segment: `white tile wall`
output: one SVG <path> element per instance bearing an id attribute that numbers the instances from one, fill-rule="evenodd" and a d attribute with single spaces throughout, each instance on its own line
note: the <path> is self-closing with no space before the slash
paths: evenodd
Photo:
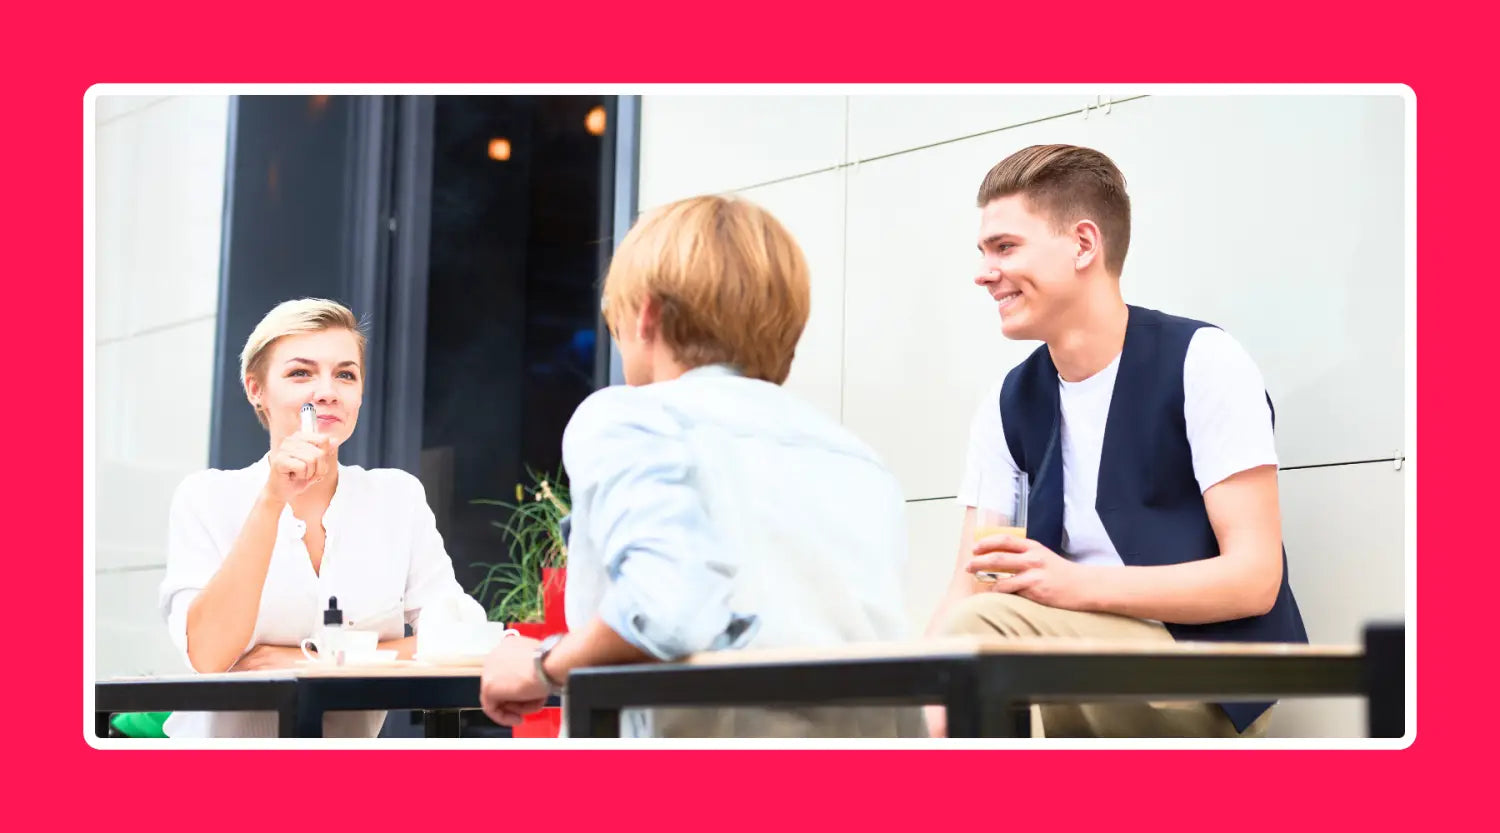
<path id="1" fill-rule="evenodd" d="M 164 569 L 120 571 L 96 574 L 97 599 L 95 625 L 96 652 L 95 673 L 98 680 L 119 676 L 185 672 L 190 669 L 172 644 L 157 606 L 157 590 L 164 575 Z"/>
<path id="2" fill-rule="evenodd" d="M 96 228 L 98 272 L 99 338 L 110 339 L 214 315 L 217 298 L 223 190 L 227 142 L 227 99 L 222 96 L 178 97 L 136 110 L 100 126 L 98 135 Z"/>
<path id="3" fill-rule="evenodd" d="M 786 387 L 810 401 L 835 419 L 840 419 L 843 345 L 843 312 L 844 280 L 843 271 L 845 170 L 838 170 L 793 179 L 740 192 L 743 196 L 767 209 L 781 221 L 802 247 L 810 269 L 811 309 L 808 323 L 801 339 Z"/>
<path id="4" fill-rule="evenodd" d="M 105 97 L 98 99 L 96 118 L 95 422 L 96 426 L 95 517 L 96 673 L 101 676 L 184 671 L 156 607 L 156 589 L 164 570 L 167 515 L 171 494 L 184 476 L 207 465 L 222 206 L 227 140 L 228 98 L 223 96 Z"/>
<path id="5" fill-rule="evenodd" d="M 127 374 L 123 359 L 124 350 L 122 341 L 97 345 L 94 349 L 95 361 L 94 365 L 95 377 L 94 384 L 96 415 L 95 423 L 96 435 L 96 453 L 99 460 L 120 459 L 126 452 L 126 420 L 114 417 L 125 407 L 126 400 Z"/>
<path id="6" fill-rule="evenodd" d="M 1115 107 L 1111 116 L 1091 119 L 1097 146 L 1113 157 L 1129 179 L 1135 229 L 1123 279 L 1127 300 L 1219 324 L 1243 343 L 1259 363 L 1278 410 L 1278 449 L 1285 466 L 1391 457 L 1404 441 L 1402 103 L 1397 97 L 1154 98 Z"/>
<path id="7" fill-rule="evenodd" d="M 956 565 L 964 508 L 951 499 L 907 502 L 909 557 L 903 584 L 909 590 L 906 603 L 912 635 L 916 636 L 925 632 L 953 574 Z"/>
<path id="8" fill-rule="evenodd" d="M 1395 470 L 1390 462 L 1281 472 L 1280 483 L 1283 523 L 1290 577 L 1312 641 L 1351 644 L 1360 642 L 1363 624 L 1374 619 L 1402 617 L 1404 610 L 1404 490 L 1408 473 Z"/>
<path id="9" fill-rule="evenodd" d="M 132 462 L 163 468 L 202 468 L 207 460 L 213 362 L 214 319 L 204 319 L 101 345 L 97 349 L 99 459 Z"/>
<path id="10" fill-rule="evenodd" d="M 1099 100 L 1097 95 L 1005 95 L 941 96 L 917 94 L 856 96 L 849 99 L 849 159 L 857 161 L 1014 126 L 1041 119 L 1079 111 Z"/>
<path id="11" fill-rule="evenodd" d="M 1284 531 L 1290 578 L 1312 642 L 1359 645 L 1365 622 L 1404 617 L 1404 490 L 1408 473 L 1396 471 L 1390 463 L 1285 471 L 1280 477 Z M 1363 737 L 1366 732 L 1366 713 L 1363 701 L 1355 697 L 1286 700 L 1279 705 L 1270 730 L 1274 737 Z"/>
<path id="12" fill-rule="evenodd" d="M 643 210 L 683 197 L 739 189 L 839 165 L 844 161 L 845 133 L 845 97 L 839 96 L 693 96 L 658 95 L 643 97 L 640 152 L 639 205 Z"/>
<path id="13" fill-rule="evenodd" d="M 139 96 L 101 95 L 96 100 L 95 120 L 100 123 L 114 120 L 122 116 L 147 107 L 155 103 L 168 100 L 170 96 Z"/>
<path id="14" fill-rule="evenodd" d="M 96 534 L 99 548 L 96 552 L 96 564 L 99 568 L 110 569 L 125 567 L 138 568 L 164 565 L 166 558 L 168 508 L 176 488 L 188 474 L 204 468 L 203 462 L 195 465 L 153 463 L 136 460 L 109 459 L 101 457 L 96 464 Z"/>
<path id="15" fill-rule="evenodd" d="M 131 269 L 135 245 L 133 236 L 136 224 L 137 170 L 140 153 L 140 119 L 120 118 L 96 127 L 95 208 L 95 267 L 96 339 L 115 339 L 127 335 L 129 328 L 129 288 L 125 280 Z"/>

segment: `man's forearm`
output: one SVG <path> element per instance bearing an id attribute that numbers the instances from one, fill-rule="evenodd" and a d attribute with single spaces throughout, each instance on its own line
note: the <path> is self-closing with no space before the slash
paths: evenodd
<path id="1" fill-rule="evenodd" d="M 652 656 L 627 641 L 611 628 L 600 617 L 595 617 L 581 629 L 571 632 L 556 644 L 544 662 L 544 669 L 548 677 L 558 683 L 564 683 L 572 669 L 595 666 L 630 664 L 656 660 Z"/>
<path id="2" fill-rule="evenodd" d="M 1096 572 L 1090 597 L 1090 610 L 1178 624 L 1203 624 L 1237 619 L 1264 614 L 1274 603 L 1280 584 L 1280 562 L 1278 557 L 1274 576 L 1255 569 L 1227 555 L 1179 564 L 1156 566 L 1089 567 Z"/>

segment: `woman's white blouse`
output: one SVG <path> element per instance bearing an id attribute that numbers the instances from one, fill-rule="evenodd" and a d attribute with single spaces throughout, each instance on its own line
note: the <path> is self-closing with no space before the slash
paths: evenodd
<path id="1" fill-rule="evenodd" d="M 244 650 L 263 644 L 294 647 L 322 627 L 322 612 L 334 596 L 351 628 L 380 630 L 382 641 L 403 637 L 405 623 L 418 627 L 422 608 L 457 596 L 476 609 L 480 607 L 458 583 L 420 482 L 406 471 L 340 465 L 338 487 L 324 516 L 325 544 L 320 571 L 314 571 L 302 537 L 307 526 L 286 507 L 282 512 L 253 635 Z M 232 547 L 269 473 L 264 459 L 240 470 L 208 470 L 191 475 L 178 487 L 171 504 L 166 573 L 159 592 L 159 605 L 173 640 L 187 663 L 186 615 L 193 600 L 215 574 Z M 174 713 L 164 728 L 172 737 L 260 737 L 277 735 L 275 713 L 246 712 Z M 375 737 L 383 724 L 384 712 L 330 712 L 325 719 L 325 737 Z"/>

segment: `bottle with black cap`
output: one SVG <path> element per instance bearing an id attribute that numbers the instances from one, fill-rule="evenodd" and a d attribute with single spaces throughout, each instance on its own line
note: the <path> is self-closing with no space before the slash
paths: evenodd
<path id="1" fill-rule="evenodd" d="M 318 642 L 321 661 L 342 665 L 344 661 L 344 653 L 341 634 L 345 627 L 342 612 L 338 607 L 336 597 L 330 595 L 327 608 L 323 613 L 323 625 Z"/>

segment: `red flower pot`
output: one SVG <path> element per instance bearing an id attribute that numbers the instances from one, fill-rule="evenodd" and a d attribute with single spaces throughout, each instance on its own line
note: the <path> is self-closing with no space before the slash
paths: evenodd
<path id="1" fill-rule="evenodd" d="M 566 578 L 566 568 L 543 568 L 543 618 L 542 622 L 522 623 L 512 623 L 508 625 L 523 636 L 539 640 L 556 633 L 566 632 L 564 597 Z M 554 738 L 559 735 L 561 710 L 557 708 L 545 708 L 524 718 L 522 724 L 512 731 L 515 738 Z"/>

